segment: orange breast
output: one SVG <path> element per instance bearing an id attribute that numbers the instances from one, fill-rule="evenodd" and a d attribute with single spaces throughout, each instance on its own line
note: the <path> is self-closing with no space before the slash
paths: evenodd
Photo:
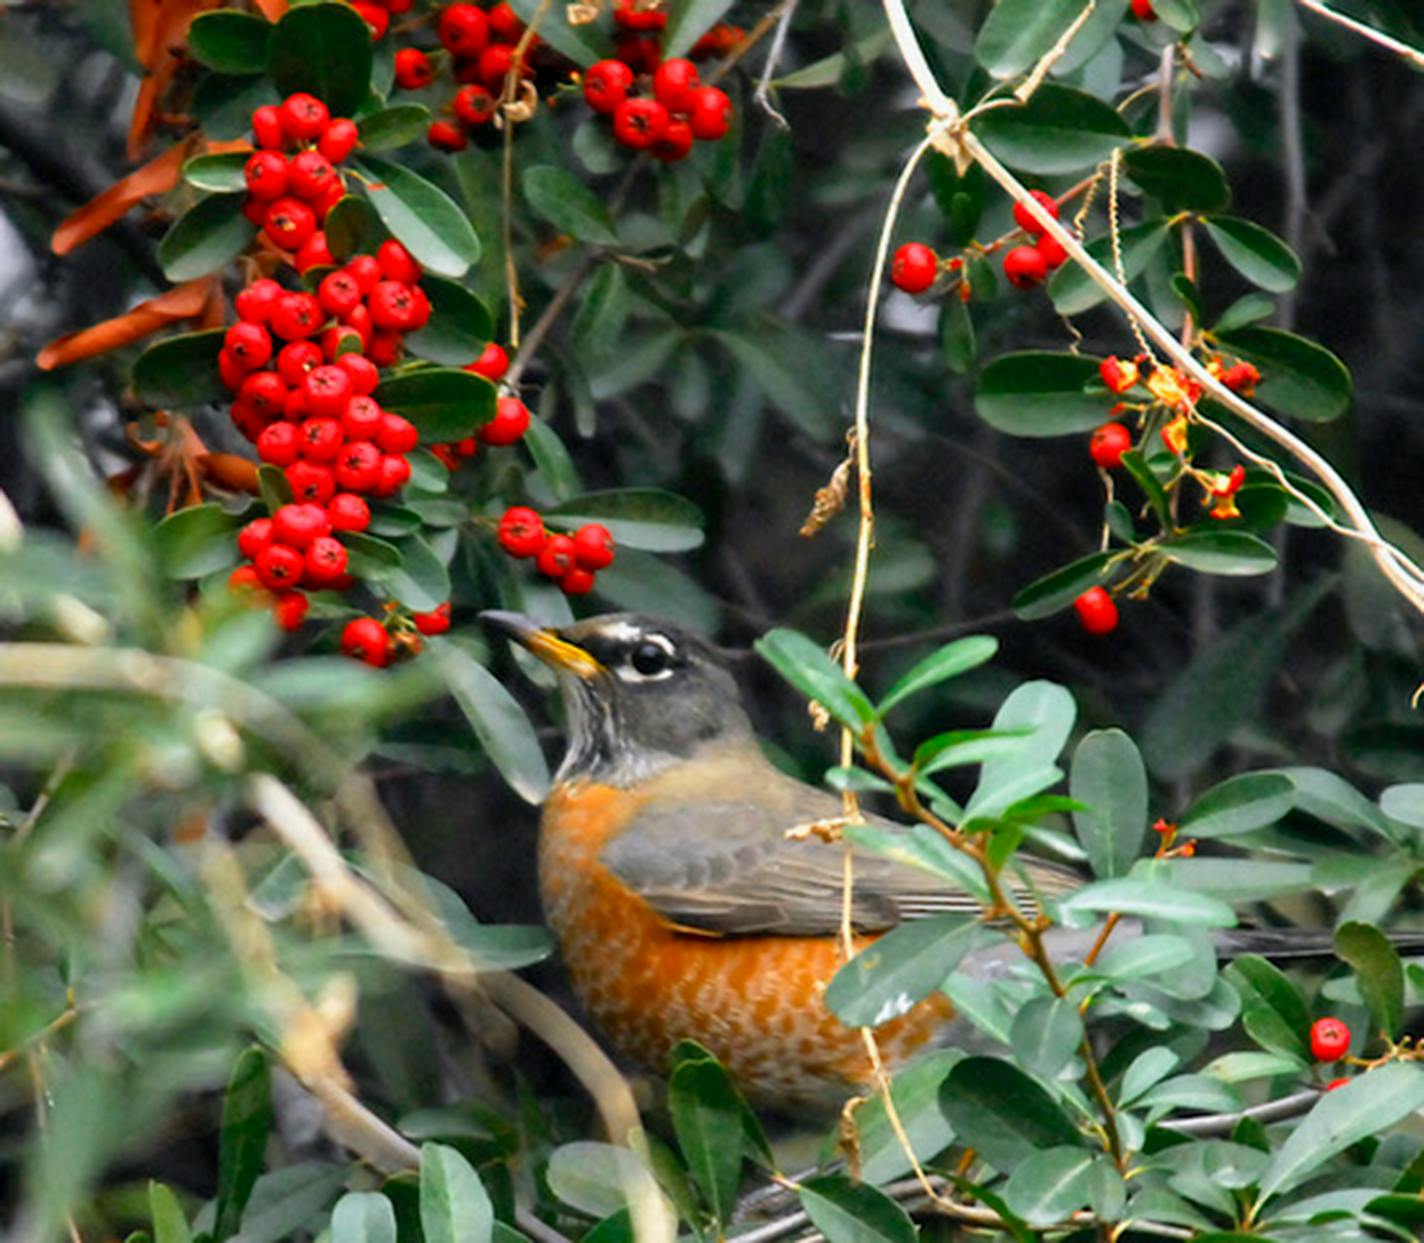
<path id="1" fill-rule="evenodd" d="M 834 1104 L 869 1080 L 870 1067 L 857 1032 L 844 1026 L 824 1007 L 823 992 L 840 963 L 836 942 L 830 937 L 766 937 L 722 938 L 677 932 L 598 861 L 601 848 L 635 816 L 643 801 L 639 795 L 605 786 L 574 783 L 557 791 L 545 806 L 538 868 L 546 917 L 558 937 L 573 985 L 587 1011 L 622 1053 L 655 1069 L 663 1068 L 671 1048 L 684 1037 L 699 1041 L 716 1055 L 751 1096 L 785 1105 L 816 1102 Z M 953 1012 L 938 995 L 876 1031 L 883 1053 L 891 1066 L 905 1061 L 924 1045 Z"/>

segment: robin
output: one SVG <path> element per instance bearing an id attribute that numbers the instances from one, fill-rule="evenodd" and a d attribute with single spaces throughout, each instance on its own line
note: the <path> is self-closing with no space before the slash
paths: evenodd
<path id="1" fill-rule="evenodd" d="M 787 831 L 841 816 L 840 799 L 783 774 L 763 756 L 733 676 L 715 647 L 676 624 L 627 613 L 594 617 L 555 630 L 516 613 L 490 611 L 481 616 L 556 670 L 566 706 L 568 747 L 543 810 L 538 856 L 541 898 L 579 1000 L 620 1052 L 652 1068 L 662 1068 L 678 1040 L 693 1038 L 713 1052 L 752 1099 L 781 1108 L 833 1107 L 866 1087 L 872 1073 L 858 1034 L 828 1012 L 822 994 L 839 967 L 845 846 Z M 976 899 L 929 872 L 854 849 L 853 924 L 856 952 L 901 922 L 933 914 L 982 912 Z M 976 1035 L 939 993 L 876 1029 L 882 1053 L 892 1071 L 931 1044 L 971 1045 Z M 1259 953 L 1277 958 L 1318 957 L 1332 952 L 1328 930 L 1234 929 L 1217 934 L 1218 956 Z M 1026 909 L 1084 883 L 1077 871 L 1046 860 L 1022 856 L 1005 888 Z M 968 957 L 957 970 L 994 977 L 1023 958 L 1008 940 Z M 1050 953 L 1080 962 L 1097 931 L 1052 930 Z M 1424 933 L 1391 936 L 1405 950 L 1424 950 Z M 1125 920 L 1115 937 L 1137 931 Z"/>

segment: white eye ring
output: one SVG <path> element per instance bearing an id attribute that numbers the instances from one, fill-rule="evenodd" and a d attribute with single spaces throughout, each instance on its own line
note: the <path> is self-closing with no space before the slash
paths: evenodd
<path id="1" fill-rule="evenodd" d="M 631 682 L 642 682 L 664 680 L 672 676 L 674 670 L 670 660 L 675 654 L 675 648 L 671 641 L 661 634 L 649 633 L 641 636 L 637 645 L 631 650 L 626 664 L 618 665 L 616 672 L 621 679 Z M 638 668 L 638 657 L 650 647 L 667 658 L 667 663 L 657 662 L 657 666 L 646 670 Z"/>

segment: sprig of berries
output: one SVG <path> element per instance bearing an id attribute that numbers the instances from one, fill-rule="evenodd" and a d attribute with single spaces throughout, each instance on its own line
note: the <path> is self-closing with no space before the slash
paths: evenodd
<path id="1" fill-rule="evenodd" d="M 615 558 L 615 545 L 610 532 L 602 524 L 590 523 L 579 527 L 572 536 L 548 532 L 538 511 L 524 506 L 515 506 L 507 509 L 498 523 L 497 538 L 502 548 L 513 557 L 534 560 L 537 570 L 546 577 L 555 580 L 566 595 L 581 595 L 593 590 L 596 573 L 612 564 Z"/>

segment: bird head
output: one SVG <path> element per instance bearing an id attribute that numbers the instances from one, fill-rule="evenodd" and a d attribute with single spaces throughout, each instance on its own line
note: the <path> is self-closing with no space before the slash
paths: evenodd
<path id="1" fill-rule="evenodd" d="M 752 739 L 752 728 L 735 681 L 718 649 L 705 639 L 672 622 L 630 613 L 605 614 L 553 629 L 515 612 L 485 611 L 480 617 L 527 649 L 556 672 L 566 708 L 568 749 L 556 779 L 589 778 L 618 787 L 636 782 L 707 749 Z"/>

